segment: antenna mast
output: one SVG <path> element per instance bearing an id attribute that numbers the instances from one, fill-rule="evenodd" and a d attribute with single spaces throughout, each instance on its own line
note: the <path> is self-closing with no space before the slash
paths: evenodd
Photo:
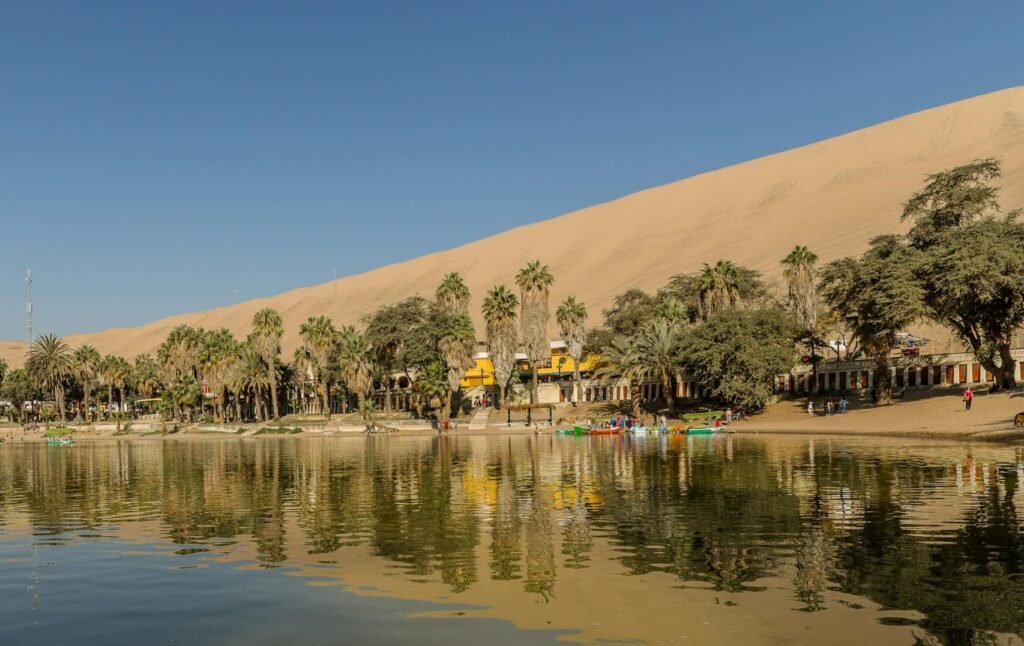
<path id="1" fill-rule="evenodd" d="M 29 269 L 25 280 L 26 284 L 26 299 L 27 327 L 29 343 L 31 345 L 33 338 L 33 329 L 32 316 L 33 312 L 32 303 L 32 271 Z"/>

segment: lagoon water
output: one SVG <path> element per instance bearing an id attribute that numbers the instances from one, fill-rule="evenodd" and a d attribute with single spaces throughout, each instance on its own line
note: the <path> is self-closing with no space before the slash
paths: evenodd
<path id="1" fill-rule="evenodd" d="M 399 437 L 139 440 L 99 442 L 69 447 L 10 445 L 0 448 L 0 644 L 276 643 L 511 644 L 543 643 L 902 644 L 1019 643 L 1024 635 L 1024 536 L 1016 508 L 1024 481 L 1024 454 L 1021 447 L 870 438 L 785 436 L 653 437 L 492 436 L 431 438 Z"/>

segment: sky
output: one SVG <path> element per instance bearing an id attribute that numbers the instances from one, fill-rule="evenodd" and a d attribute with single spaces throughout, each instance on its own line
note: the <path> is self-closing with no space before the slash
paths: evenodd
<path id="1" fill-rule="evenodd" d="M 34 271 L 34 334 L 97 331 L 271 295 L 437 251 L 677 179 L 798 146 L 944 103 L 1024 84 L 1024 2 L 692 2 L 524 1 L 514 2 L 104 2 L 0 0 L 0 339 L 25 339 L 25 270 Z"/>

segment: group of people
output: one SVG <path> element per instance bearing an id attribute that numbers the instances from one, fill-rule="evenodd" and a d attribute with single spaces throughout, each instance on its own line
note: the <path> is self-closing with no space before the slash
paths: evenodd
<path id="1" fill-rule="evenodd" d="M 484 395 L 474 397 L 472 402 L 473 408 L 487 407 L 491 405 L 491 396 L 487 393 L 482 394 Z"/>
<path id="2" fill-rule="evenodd" d="M 838 397 L 826 398 L 821 407 L 822 411 L 825 416 L 830 416 L 834 414 L 845 414 L 848 409 L 848 401 L 844 395 L 843 397 Z M 807 411 L 810 416 L 814 416 L 815 412 L 815 408 L 813 400 L 809 400 L 807 406 Z"/>

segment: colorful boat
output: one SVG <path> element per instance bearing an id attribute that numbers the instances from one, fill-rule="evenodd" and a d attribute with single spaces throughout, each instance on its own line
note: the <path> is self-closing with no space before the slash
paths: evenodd
<path id="1" fill-rule="evenodd" d="M 71 438 L 47 438 L 47 445 L 65 445 L 69 446 L 74 445 L 74 440 Z"/>
<path id="2" fill-rule="evenodd" d="M 639 434 L 645 434 L 649 429 L 645 426 L 634 426 L 629 429 L 630 433 Z"/>
<path id="3" fill-rule="evenodd" d="M 612 427 L 608 428 L 603 428 L 591 429 L 590 432 L 591 435 L 608 435 L 619 434 L 621 431 L 621 429 L 617 427 Z"/>
<path id="4" fill-rule="evenodd" d="M 685 431 L 687 435 L 708 435 L 715 434 L 718 429 L 711 427 L 697 427 L 693 428 L 690 428 Z"/>
<path id="5" fill-rule="evenodd" d="M 588 434 L 592 432 L 591 428 L 586 426 L 579 425 L 573 424 L 573 434 L 578 436 Z"/>

